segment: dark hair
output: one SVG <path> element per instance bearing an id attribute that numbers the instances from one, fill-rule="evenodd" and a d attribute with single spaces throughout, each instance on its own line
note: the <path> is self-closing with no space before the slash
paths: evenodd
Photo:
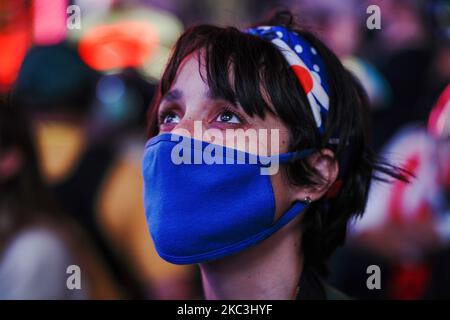
<path id="1" fill-rule="evenodd" d="M 265 117 L 266 112 L 275 113 L 290 129 L 290 151 L 312 148 L 320 149 L 329 148 L 333 150 L 340 166 L 340 179 L 342 183 L 340 192 L 333 199 L 323 198 L 313 202 L 305 214 L 302 223 L 302 248 L 307 266 L 311 266 L 321 273 L 326 271 L 325 262 L 332 252 L 345 241 L 347 221 L 353 216 L 361 215 L 365 208 L 371 179 L 376 172 L 406 181 L 407 177 L 404 171 L 377 159 L 370 147 L 368 135 L 368 99 L 362 87 L 350 72 L 345 69 L 337 57 L 320 41 L 311 33 L 301 29 L 295 24 L 294 17 L 288 11 L 277 12 L 271 19 L 257 25 L 282 25 L 296 32 L 314 47 L 325 63 L 330 91 L 330 106 L 324 134 L 320 135 L 316 128 L 306 95 L 297 78 L 280 52 L 270 41 L 244 33 L 233 27 L 224 28 L 208 25 L 201 25 L 188 28 L 178 40 L 161 80 L 159 91 L 149 111 L 149 137 L 158 134 L 157 111 L 160 99 L 165 95 L 172 85 L 179 67 L 184 58 L 190 54 L 201 50 L 207 74 L 207 82 L 213 94 L 224 98 L 233 103 L 239 102 L 246 113 L 251 116 Z M 322 178 L 305 160 L 299 160 L 286 167 L 287 173 L 292 184 L 313 186 L 319 184 Z M 330 138 L 338 138 L 339 143 L 333 146 L 329 144 Z"/>
<path id="2" fill-rule="evenodd" d="M 66 114 L 78 116 L 83 116 L 88 115 L 92 107 L 95 96 L 95 87 L 100 74 L 84 63 L 76 50 L 66 43 L 46 46 L 33 46 L 27 53 L 22 64 L 16 81 L 13 87 L 12 96 L 14 105 L 20 105 L 33 113 L 52 114 Z"/>

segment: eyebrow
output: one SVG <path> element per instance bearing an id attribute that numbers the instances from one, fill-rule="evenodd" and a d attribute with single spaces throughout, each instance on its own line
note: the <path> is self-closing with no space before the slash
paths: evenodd
<path id="1" fill-rule="evenodd" d="M 161 101 L 165 101 L 169 102 L 177 100 L 179 100 L 183 97 L 183 93 L 179 90 L 177 89 L 173 89 L 175 90 L 171 90 L 166 93 L 161 100 Z"/>
<path id="2" fill-rule="evenodd" d="M 223 100 L 228 102 L 234 105 L 238 106 L 238 103 L 229 99 L 223 95 L 219 92 L 213 92 L 210 90 L 208 90 L 206 94 L 206 97 L 211 100 Z"/>
<path id="3" fill-rule="evenodd" d="M 168 91 L 161 100 L 161 101 L 170 102 L 182 99 L 183 97 L 183 93 L 181 90 L 177 89 L 173 89 L 173 90 Z M 206 98 L 212 100 L 216 100 L 221 99 L 229 101 L 226 98 L 219 94 L 220 95 L 213 93 L 209 88 L 205 95 Z"/>

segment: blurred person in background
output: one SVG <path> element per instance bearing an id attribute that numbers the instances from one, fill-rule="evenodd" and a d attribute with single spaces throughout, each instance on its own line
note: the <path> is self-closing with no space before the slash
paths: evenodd
<path id="1" fill-rule="evenodd" d="M 145 221 L 142 196 L 142 182 L 140 170 L 143 124 L 142 117 L 153 95 L 153 87 L 130 68 L 120 73 L 101 76 L 82 61 L 76 51 L 64 43 L 51 46 L 35 46 L 27 53 L 15 85 L 15 97 L 33 116 L 34 130 L 37 140 L 44 176 L 61 206 L 85 228 L 98 248 L 125 297 L 134 298 L 156 298 L 167 299 L 195 298 L 195 278 L 191 268 L 172 267 L 157 256 L 145 226 Z"/>
<path id="2" fill-rule="evenodd" d="M 418 115 L 423 120 L 429 113 L 429 108 L 443 91 L 450 81 L 450 2 L 443 0 L 430 0 L 426 8 L 428 17 L 430 21 L 432 33 L 435 45 L 435 50 L 432 63 L 428 73 L 426 93 L 420 102 L 428 108 L 423 108 L 422 113 Z"/>
<path id="3" fill-rule="evenodd" d="M 306 26 L 311 30 L 335 52 L 345 67 L 355 75 L 364 88 L 368 95 L 370 104 L 371 112 L 375 112 L 380 109 L 386 108 L 389 104 L 391 99 L 391 93 L 389 84 L 376 65 L 368 59 L 363 50 L 366 42 L 365 36 L 367 31 L 366 22 L 367 16 L 366 11 L 367 5 L 363 2 L 356 0 L 347 0 L 339 1 L 317 0 L 287 1 L 285 3 L 302 16 L 302 24 Z"/>
<path id="4" fill-rule="evenodd" d="M 115 158 L 114 146 L 106 142 L 94 140 L 88 131 L 88 122 L 95 95 L 95 88 L 98 78 L 98 74 L 82 62 L 75 50 L 63 43 L 49 46 L 34 46 L 27 52 L 14 87 L 14 102 L 24 107 L 33 117 L 33 133 L 36 137 L 37 149 L 45 181 L 51 188 L 53 195 L 65 212 L 69 213 L 86 231 L 99 251 L 125 296 L 142 297 L 141 289 L 128 268 L 128 261 L 119 256 L 102 231 L 98 223 L 95 204 L 103 181 Z"/>
<path id="5" fill-rule="evenodd" d="M 285 1 L 286 5 L 292 7 L 295 12 L 302 13 L 303 23 L 316 33 L 318 37 L 333 49 L 346 67 L 357 77 L 367 92 L 370 99 L 374 148 L 377 150 L 383 146 L 399 127 L 411 121 L 426 121 L 431 106 L 450 78 L 449 68 L 448 31 L 448 24 L 450 20 L 450 6 L 448 2 L 440 0 L 396 0 L 362 1 L 348 0 L 340 1 L 318 0 L 304 0 L 300 1 Z M 371 15 L 365 11 L 371 4 L 380 8 L 380 29 L 369 30 L 365 22 Z"/>
<path id="6" fill-rule="evenodd" d="M 105 267 L 83 232 L 74 222 L 59 209 L 47 189 L 41 176 L 32 138 L 31 126 L 21 109 L 6 102 L 5 98 L 0 96 L 0 299 L 92 299 L 119 298 L 119 293 Z M 67 283 L 69 275 L 66 271 L 72 265 L 80 266 L 80 289 L 69 290 Z"/>
<path id="7" fill-rule="evenodd" d="M 442 228 L 446 229 L 445 219 L 440 219 L 448 197 L 448 186 L 445 182 L 448 142 L 426 130 L 427 119 L 431 119 L 430 110 L 438 96 L 450 82 L 450 52 L 449 47 L 450 5 L 447 1 L 434 0 L 430 1 L 370 1 L 366 4 L 376 4 L 381 7 L 382 29 L 370 31 L 361 52 L 378 66 L 386 78 L 393 98 L 384 109 L 377 109 L 372 112 L 374 122 L 373 133 L 376 149 L 381 148 L 388 159 L 407 165 L 419 177 L 409 186 L 398 184 L 391 188 L 374 185 L 365 217 L 355 228 L 357 236 L 349 243 L 358 250 L 359 264 L 351 253 L 341 250 L 332 263 L 347 271 L 331 277 L 331 282 L 346 292 L 358 297 L 393 298 L 448 297 L 448 275 L 441 271 L 449 259 L 442 253 L 446 251 L 446 236 L 436 232 L 436 224 L 442 224 Z M 383 289 L 368 291 L 364 284 L 366 274 L 362 267 L 374 263 L 383 266 L 382 270 L 389 270 L 389 276 L 384 277 Z M 448 93 L 447 88 L 436 105 L 442 105 Z M 436 149 L 441 149 L 439 158 Z M 370 250 L 361 250 L 367 245 Z M 446 118 L 444 112 L 441 121 Z"/>
<path id="8" fill-rule="evenodd" d="M 196 24 L 205 23 L 213 23 L 221 25 L 245 25 L 259 21 L 268 12 L 277 8 L 282 2 L 282 0 L 230 0 L 226 1 L 206 0 L 143 0 L 144 3 L 147 3 L 155 7 L 164 9 L 173 12 L 183 21 L 184 25 L 188 27 Z"/>
<path id="9" fill-rule="evenodd" d="M 331 1 L 327 0 L 312 0 L 288 1 L 283 2 L 293 10 L 298 13 L 304 26 L 311 30 L 335 52 L 337 56 L 341 59 L 354 54 L 358 51 L 363 39 L 363 31 L 360 27 L 365 26 L 365 8 L 360 1 L 354 0 Z"/>
<path id="10" fill-rule="evenodd" d="M 427 127 L 430 135 L 434 137 L 437 148 L 437 161 L 438 170 L 441 174 L 437 179 L 439 187 L 439 193 L 435 198 L 433 205 L 435 213 L 435 231 L 438 235 L 441 246 L 439 246 L 437 252 L 432 258 L 432 269 L 427 289 L 424 296 L 431 299 L 450 298 L 450 276 L 449 272 L 450 268 L 450 83 L 446 88 L 439 98 L 430 115 Z"/>
<path id="11" fill-rule="evenodd" d="M 342 290 L 357 297 L 368 298 L 410 299 L 433 298 L 450 298 L 450 292 L 450 155 L 450 86 L 449 84 L 437 102 L 429 118 L 428 127 L 421 124 L 411 124 L 400 130 L 382 150 L 382 154 L 393 163 L 404 166 L 416 176 L 409 185 L 398 181 L 389 185 L 373 182 L 364 216 L 350 225 L 351 234 L 348 250 L 343 250 L 334 257 L 333 265 L 336 272 L 330 280 Z M 364 287 L 365 269 L 370 264 L 382 265 L 383 289 L 370 292 Z"/>
<path id="12" fill-rule="evenodd" d="M 366 30 L 366 37 L 361 52 L 378 68 L 388 84 L 390 98 L 384 108 L 379 109 L 372 113 L 374 126 L 373 131 L 374 140 L 376 149 L 380 149 L 399 128 L 411 122 L 419 121 L 425 123 L 431 107 L 450 79 L 448 49 L 442 50 L 448 46 L 448 34 L 438 34 L 438 28 L 448 28 L 449 19 L 445 22 L 439 15 L 449 16 L 450 8 L 447 0 L 378 0 L 376 1 L 366 1 L 366 5 L 376 5 L 380 6 L 381 22 L 381 30 Z M 441 19 L 437 25 L 437 19 Z"/>

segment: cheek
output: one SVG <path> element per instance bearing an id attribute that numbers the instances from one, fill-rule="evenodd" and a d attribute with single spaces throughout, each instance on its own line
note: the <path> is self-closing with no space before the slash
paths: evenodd
<path id="1" fill-rule="evenodd" d="M 281 122 L 274 119 L 269 119 L 268 115 L 265 121 L 256 121 L 250 124 L 247 128 L 243 129 L 234 130 L 232 135 L 226 135 L 224 143 L 225 145 L 230 146 L 239 150 L 263 156 L 268 156 L 280 154 L 288 152 L 289 140 L 289 131 Z"/>
<path id="2" fill-rule="evenodd" d="M 286 126 L 277 118 L 271 114 L 267 114 L 265 120 L 257 124 L 258 128 L 257 130 L 262 130 L 265 134 L 262 135 L 266 138 L 260 139 L 259 144 L 260 150 L 266 151 L 266 155 L 275 155 L 284 153 L 288 152 L 289 138 L 289 132 Z"/>
<path id="3" fill-rule="evenodd" d="M 283 165 L 280 165 L 278 172 L 270 177 L 274 194 L 276 207 L 275 210 L 275 221 L 279 219 L 291 206 L 293 201 L 295 198 L 294 191 L 288 179 Z M 269 147 L 271 151 L 271 154 L 280 154 L 288 152 L 289 140 L 289 135 L 288 131 L 285 127 L 281 126 L 281 129 L 279 129 L 277 134 L 271 136 L 271 140 L 270 138 L 269 141 L 273 141 Z"/>
<path id="4" fill-rule="evenodd" d="M 282 154 L 288 152 L 288 144 L 289 138 L 288 131 L 284 128 L 280 128 L 282 129 L 273 129 L 269 131 L 268 139 L 267 140 L 268 144 L 266 147 L 268 151 L 268 154 L 271 155 Z"/>
<path id="5" fill-rule="evenodd" d="M 292 189 L 284 171 L 280 168 L 279 172 L 277 174 L 270 176 L 271 180 L 274 194 L 276 207 L 275 210 L 275 222 L 290 208 L 292 203 L 292 199 L 294 198 Z"/>
<path id="6" fill-rule="evenodd" d="M 236 130 L 230 129 L 220 132 L 220 134 L 215 134 L 215 131 L 209 130 L 205 133 L 204 141 L 212 142 L 242 151 L 263 156 L 269 156 L 287 152 L 288 150 L 288 134 L 284 131 L 277 129 L 255 128 L 249 128 L 245 129 L 240 129 Z"/>
<path id="7" fill-rule="evenodd" d="M 264 155 L 272 156 L 273 155 L 282 154 L 288 152 L 288 139 L 289 139 L 287 131 L 283 129 L 274 128 L 267 130 L 267 134 L 263 135 L 265 137 L 258 141 L 259 154 Z"/>

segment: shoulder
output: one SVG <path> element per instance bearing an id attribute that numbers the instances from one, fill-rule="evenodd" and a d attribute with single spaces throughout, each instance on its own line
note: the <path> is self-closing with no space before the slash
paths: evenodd
<path id="1" fill-rule="evenodd" d="M 47 299 L 69 298 L 70 294 L 66 289 L 67 267 L 75 262 L 65 241 L 59 236 L 57 232 L 45 227 L 37 227 L 24 230 L 16 235 L 5 249 L 0 260 L 0 297 L 7 299 L 38 299 L 42 298 Z"/>
<path id="2" fill-rule="evenodd" d="M 67 252 L 68 248 L 62 239 L 57 233 L 49 228 L 41 227 L 35 227 L 23 230 L 14 237 L 6 248 L 3 255 L 1 262 L 4 263 L 8 260 L 23 260 L 23 262 L 28 262 L 23 266 L 28 266 L 37 260 L 45 261 L 49 258 L 51 259 L 67 257 Z"/>

